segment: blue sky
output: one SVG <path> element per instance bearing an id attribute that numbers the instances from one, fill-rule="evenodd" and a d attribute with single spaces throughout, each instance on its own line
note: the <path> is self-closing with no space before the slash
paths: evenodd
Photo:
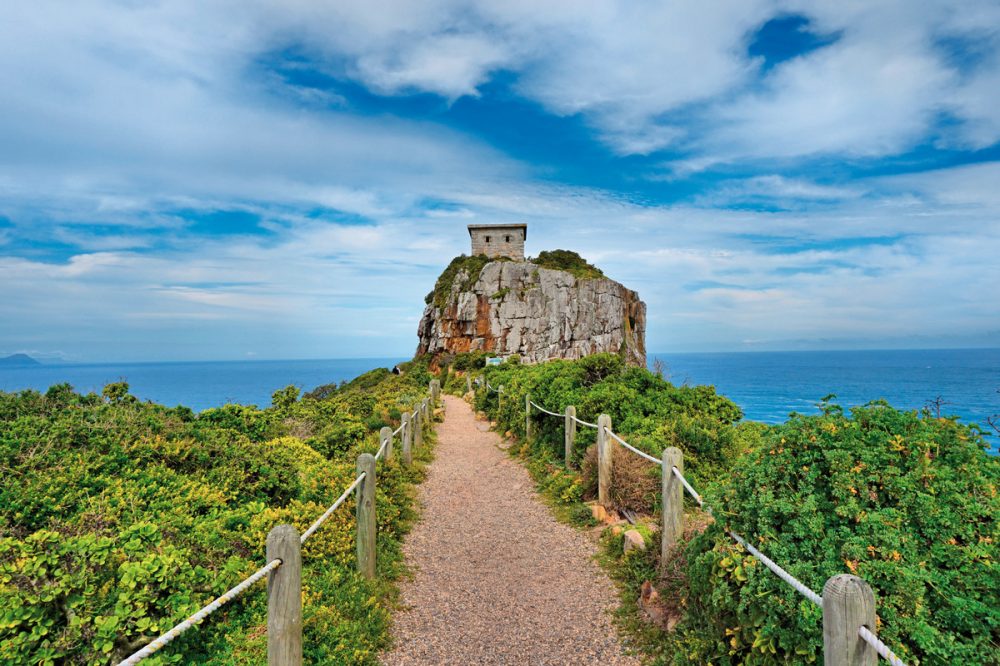
<path id="1" fill-rule="evenodd" d="M 0 354 L 22 352 L 81 361 L 344 357 L 410 355 L 425 295 L 450 257 L 468 251 L 467 223 L 523 222 L 529 224 L 528 251 L 574 249 L 641 294 L 649 308 L 647 347 L 661 351 L 1000 346 L 1000 3 L 992 2 L 590 2 L 346 1 L 136 2 L 84 0 L 71 5 L 41 0 L 5 8 L 0 45 Z"/>

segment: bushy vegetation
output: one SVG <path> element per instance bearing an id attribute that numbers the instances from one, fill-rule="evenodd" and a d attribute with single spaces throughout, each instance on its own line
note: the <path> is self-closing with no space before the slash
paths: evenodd
<path id="1" fill-rule="evenodd" d="M 476 255 L 472 256 L 460 255 L 452 260 L 438 278 L 433 291 L 429 293 L 425 299 L 425 303 L 431 304 L 440 309 L 447 305 L 449 297 L 456 283 L 460 291 L 467 291 L 478 279 L 484 267 L 492 261 L 510 261 L 505 258 L 498 258 L 492 259 L 484 255 Z"/>
<path id="2" fill-rule="evenodd" d="M 1000 658 L 1000 571 L 997 567 L 1000 463 L 984 452 L 984 443 L 975 432 L 951 419 L 897 410 L 878 402 L 845 415 L 837 405 L 826 404 L 820 417 L 797 416 L 771 430 L 710 494 L 710 502 L 721 509 L 725 526 L 747 536 L 812 589 L 820 592 L 826 579 L 836 573 L 855 573 L 873 586 L 878 603 L 879 634 L 909 664 L 996 664 Z M 792 654 L 798 661 L 822 661 L 821 611 L 782 583 L 728 538 L 717 523 L 693 540 L 688 550 L 691 597 L 689 620 L 681 631 L 681 645 L 691 663 L 786 663 Z"/>
<path id="3" fill-rule="evenodd" d="M 643 368 L 627 366 L 618 355 L 598 354 L 576 361 L 556 360 L 534 366 L 508 362 L 484 370 L 491 386 L 504 385 L 505 395 L 500 401 L 496 393 L 480 391 L 476 399 L 476 409 L 487 411 L 503 428 L 519 436 L 524 436 L 524 395 L 530 394 L 533 401 L 552 411 L 562 413 L 567 405 L 575 405 L 579 418 L 593 423 L 601 413 L 611 416 L 613 431 L 628 434 L 628 441 L 641 450 L 659 457 L 666 446 L 677 446 L 684 451 L 687 471 L 692 479 L 706 481 L 717 476 L 729 466 L 746 444 L 743 429 L 735 425 L 743 416 L 736 405 L 707 386 L 676 386 Z M 563 419 L 540 415 L 534 422 L 534 436 L 528 445 L 534 456 L 557 463 L 564 458 L 564 426 Z M 579 425 L 572 459 L 575 468 L 583 466 L 588 473 L 579 481 L 584 488 L 596 488 L 596 473 L 585 463 L 587 449 L 596 443 L 596 430 Z M 659 499 L 649 497 L 619 507 L 651 512 Z"/>
<path id="4" fill-rule="evenodd" d="M 264 539 L 273 526 L 289 522 L 302 532 L 354 478 L 357 454 L 376 451 L 378 427 L 398 424 L 400 412 L 425 395 L 427 365 L 416 363 L 403 377 L 376 370 L 342 387 L 326 387 L 322 398 L 300 398 L 294 386 L 275 393 L 271 409 L 230 405 L 196 414 L 186 408 L 168 408 L 134 399 L 126 384 L 108 385 L 101 396 L 76 394 L 68 385 L 53 386 L 48 392 L 0 393 L 0 662 L 7 664 L 111 664 L 151 640 L 264 564 Z M 422 464 L 407 469 L 395 462 L 378 467 L 379 577 L 369 582 L 355 575 L 353 502 L 349 500 L 303 547 L 304 647 L 309 663 L 375 663 L 378 650 L 385 645 L 395 577 L 400 573 L 399 539 L 414 515 L 410 487 L 421 478 Z M 260 664 L 266 661 L 266 596 L 261 584 L 144 663 Z"/>
<path id="5" fill-rule="evenodd" d="M 594 440 L 594 430 L 580 426 L 573 458 L 583 471 L 562 467 L 563 423 L 555 417 L 535 415 L 532 440 L 524 441 L 524 394 L 556 413 L 575 404 L 579 417 L 594 423 L 600 413 L 610 414 L 614 430 L 640 449 L 657 456 L 671 444 L 685 451 L 685 474 L 715 509 L 717 524 L 691 504 L 687 517 L 689 529 L 668 563 L 660 563 L 658 548 L 622 554 L 620 536 L 605 535 L 605 560 L 622 586 L 626 621 L 654 664 L 793 664 L 822 662 L 821 611 L 777 578 L 723 532 L 727 528 L 742 534 L 818 593 L 830 575 L 853 572 L 870 583 L 877 598 L 879 634 L 910 664 L 1000 664 L 1000 575 L 997 570 L 1000 460 L 987 454 L 976 429 L 928 413 L 904 412 L 878 402 L 846 414 L 834 404 L 824 404 L 820 416 L 795 415 L 780 427 L 741 422 L 738 408 L 708 387 L 676 387 L 643 369 L 625 367 L 615 355 L 600 355 L 577 361 L 557 361 L 535 366 L 504 365 L 483 370 L 492 386 L 504 385 L 505 397 L 479 390 L 475 405 L 522 441 L 511 450 L 523 455 L 543 493 L 579 523 L 590 515 L 580 501 L 593 496 L 596 480 L 587 452 Z M 618 507 L 648 512 L 659 509 L 658 468 L 618 449 L 612 486 L 612 500 Z M 641 583 L 651 579 L 680 623 L 671 631 L 638 622 L 637 597 Z"/>
<path id="6" fill-rule="evenodd" d="M 600 269 L 586 261 L 583 257 L 574 251 L 557 249 L 550 251 L 542 251 L 537 257 L 530 259 L 532 263 L 544 268 L 566 271 L 581 279 L 591 279 L 605 277 Z"/>

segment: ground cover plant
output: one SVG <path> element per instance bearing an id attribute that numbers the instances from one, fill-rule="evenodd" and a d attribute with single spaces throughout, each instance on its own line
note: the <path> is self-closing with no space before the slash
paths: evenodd
<path id="1" fill-rule="evenodd" d="M 79 395 L 65 384 L 39 392 L 0 393 L 0 662 L 7 664 L 112 664 L 183 619 L 263 564 L 265 536 L 274 525 L 288 522 L 303 531 L 354 479 L 357 454 L 376 451 L 378 428 L 398 425 L 401 412 L 426 394 L 426 364 L 407 364 L 403 377 L 377 370 L 345 385 L 324 387 L 301 399 L 293 386 L 276 392 L 270 409 L 231 405 L 196 414 L 184 407 L 169 408 L 135 399 L 124 384 L 108 385 L 102 395 Z M 355 575 L 353 500 L 349 500 L 303 547 L 304 654 L 310 663 L 375 663 L 387 640 L 394 579 L 401 572 L 400 538 L 413 518 L 412 485 L 422 477 L 422 463 L 408 469 L 396 462 L 378 467 L 379 576 L 371 583 Z M 261 584 L 143 663 L 258 664 L 266 660 L 266 595 Z M 415 453 L 427 461 L 429 447 Z"/>
<path id="2" fill-rule="evenodd" d="M 623 622 L 653 664 L 782 664 L 822 662 L 821 611 L 779 580 L 724 533 L 723 527 L 740 532 L 818 593 L 829 575 L 854 572 L 870 583 L 878 600 L 878 633 L 910 664 L 1000 664 L 1000 577 L 997 570 L 1000 460 L 987 454 L 977 429 L 929 412 L 901 411 L 878 402 L 846 413 L 833 403 L 823 403 L 820 416 L 795 415 L 779 427 L 740 422 L 736 407 L 707 387 L 675 387 L 644 369 L 627 368 L 608 355 L 529 366 L 510 363 L 475 371 L 495 387 L 504 385 L 504 396 L 481 390 L 475 395 L 476 406 L 521 441 L 511 450 L 523 456 L 545 496 L 581 525 L 590 517 L 581 501 L 594 496 L 593 430 L 580 426 L 573 470 L 562 466 L 562 420 L 537 415 L 531 440 L 524 439 L 524 395 L 555 412 L 572 403 L 581 418 L 594 422 L 600 413 L 610 414 L 614 430 L 640 449 L 657 456 L 666 445 L 684 450 L 687 476 L 714 508 L 717 523 L 689 505 L 688 531 L 664 568 L 656 548 L 623 554 L 620 535 L 605 534 L 602 559 L 623 589 Z M 618 508 L 657 511 L 659 470 L 630 453 L 618 451 L 614 465 L 627 461 L 611 482 L 631 487 L 613 489 L 612 501 Z M 638 589 L 648 579 L 680 619 L 671 631 L 639 622 Z"/>

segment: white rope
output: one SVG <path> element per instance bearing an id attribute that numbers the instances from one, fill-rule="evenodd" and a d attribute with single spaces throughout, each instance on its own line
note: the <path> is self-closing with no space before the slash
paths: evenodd
<path id="1" fill-rule="evenodd" d="M 780 578 L 805 597 L 817 605 L 822 606 L 822 597 L 814 592 L 750 544 L 742 537 L 734 532 L 726 530 L 728 534 Z M 687 481 L 676 466 L 671 469 L 673 473 L 700 506 L 704 507 L 704 502 L 700 496 Z"/>
<path id="2" fill-rule="evenodd" d="M 745 548 L 773 572 L 797 591 L 818 606 L 822 606 L 822 597 L 811 590 L 793 576 L 771 560 L 736 533 L 731 531 L 727 531 L 728 534 Z"/>
<path id="3" fill-rule="evenodd" d="M 268 573 L 281 565 L 281 559 L 275 559 L 259 569 L 253 574 L 195 613 L 118 664 L 118 666 L 133 666 L 161 649 L 185 631 L 240 594 L 255 583 L 265 577 Z"/>
<path id="4" fill-rule="evenodd" d="M 366 472 L 362 472 L 337 500 L 300 536 L 300 543 L 304 543 L 329 517 L 346 499 L 354 490 L 366 476 Z"/>
<path id="5" fill-rule="evenodd" d="M 549 415 L 562 418 L 565 415 L 553 412 L 552 412 L 542 407 L 534 402 L 529 400 L 530 404 L 540 411 Z"/>
<path id="6" fill-rule="evenodd" d="M 391 438 L 384 441 L 377 452 L 375 456 L 376 462 L 382 457 L 386 450 L 388 445 L 391 440 Z"/>
<path id="7" fill-rule="evenodd" d="M 400 434 L 403 430 L 405 426 L 405 423 L 402 423 L 396 430 L 392 432 L 392 436 L 394 437 Z"/>
<path id="8" fill-rule="evenodd" d="M 672 469 L 674 476 L 678 478 L 684 487 L 693 498 L 697 502 L 699 506 L 704 507 L 704 502 L 700 496 L 687 481 L 678 468 L 675 465 Z M 710 509 L 707 510 L 711 513 Z"/>
<path id="9" fill-rule="evenodd" d="M 606 428 L 607 434 L 627 449 L 648 460 L 658 465 L 662 465 L 662 461 L 651 455 L 637 449 L 630 445 L 609 429 Z"/>
<path id="10" fill-rule="evenodd" d="M 587 422 L 574 416 L 572 418 L 579 424 L 593 428 L 598 428 L 597 424 Z"/>
<path id="11" fill-rule="evenodd" d="M 859 628 L 859 636 L 876 650 L 878 654 L 888 661 L 894 666 L 906 666 L 906 664 L 894 654 L 892 650 L 885 645 L 877 636 L 866 627 L 863 626 Z"/>

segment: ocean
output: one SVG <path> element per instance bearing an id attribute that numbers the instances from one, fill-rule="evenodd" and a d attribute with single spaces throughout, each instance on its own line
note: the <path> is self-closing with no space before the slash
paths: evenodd
<path id="1" fill-rule="evenodd" d="M 1000 412 L 1000 349 L 947 349 L 943 350 L 889 350 L 658 354 L 649 356 L 650 365 L 658 357 L 666 365 L 664 375 L 674 383 L 708 384 L 743 408 L 746 419 L 772 423 L 783 422 L 791 412 L 814 414 L 819 412 L 817 405 L 826 395 L 834 394 L 836 403 L 847 409 L 882 398 L 898 409 L 920 409 L 939 399 L 941 415 L 958 416 L 964 423 L 976 423 L 990 433 L 985 419 Z M 1000 438 L 991 435 L 988 439 L 994 449 L 1000 444 Z"/>
<path id="2" fill-rule="evenodd" d="M 827 394 L 836 394 L 836 401 L 847 409 L 882 397 L 898 408 L 919 409 L 940 398 L 942 414 L 959 416 L 963 422 L 983 425 L 989 415 L 1000 414 L 1000 349 L 842 351 L 650 354 L 650 363 L 659 358 L 665 365 L 665 376 L 676 384 L 709 384 L 743 408 L 747 419 L 773 423 L 784 421 L 790 412 L 817 414 L 817 403 Z M 268 406 L 273 391 L 291 384 L 308 391 L 319 385 L 344 381 L 377 367 L 393 367 L 401 358 L 315 360 L 81 364 L 45 365 L 26 368 L 0 368 L 0 390 L 45 389 L 54 383 L 69 382 L 80 392 L 99 392 L 107 382 L 128 381 L 135 396 L 171 406 L 181 404 L 198 411 L 230 402 Z M 990 437 L 991 446 L 998 447 L 1000 438 Z"/>

